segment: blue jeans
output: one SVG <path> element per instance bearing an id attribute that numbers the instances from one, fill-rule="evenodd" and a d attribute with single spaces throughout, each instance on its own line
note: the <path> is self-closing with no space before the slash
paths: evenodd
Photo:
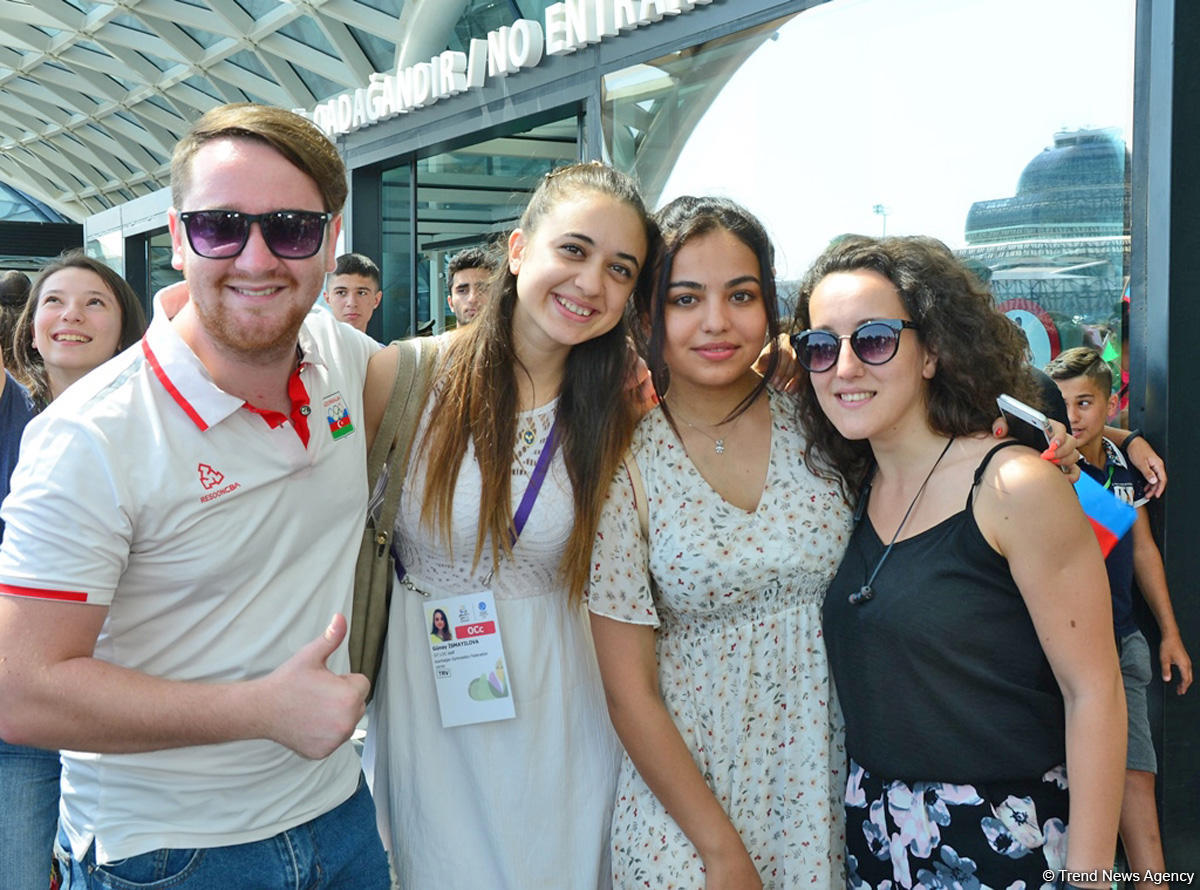
<path id="1" fill-rule="evenodd" d="M 65 831 L 60 828 L 54 854 L 64 875 L 63 890 L 136 890 L 140 888 L 169 888 L 173 890 L 229 890 L 234 887 L 249 890 L 387 890 L 390 884 L 388 863 L 376 828 L 374 803 L 362 779 L 356 792 L 343 804 L 316 819 L 267 839 L 239 845 L 196 849 L 160 849 L 97 867 L 94 844 L 80 861 L 73 860 Z"/>
<path id="2" fill-rule="evenodd" d="M 58 820 L 60 787 L 60 762 L 58 752 L 9 744 L 0 739 L 0 867 L 0 887 L 17 890 L 45 890 L 49 887 L 53 845 Z"/>

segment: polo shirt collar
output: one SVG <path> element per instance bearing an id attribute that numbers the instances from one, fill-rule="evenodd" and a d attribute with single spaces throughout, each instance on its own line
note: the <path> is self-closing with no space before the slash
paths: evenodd
<path id="1" fill-rule="evenodd" d="M 153 303 L 152 320 L 142 340 L 142 349 L 155 377 L 184 412 L 201 430 L 205 430 L 228 418 L 245 404 L 244 400 L 228 393 L 217 386 L 201 362 L 175 329 L 157 296 Z M 301 364 L 327 366 L 319 345 L 309 329 L 310 322 L 306 317 L 298 336 Z"/>
<path id="2" fill-rule="evenodd" d="M 310 329 L 311 320 L 314 314 L 324 312 L 314 305 L 305 319 L 298 334 L 298 343 L 300 351 L 300 359 L 301 365 L 312 365 L 327 368 L 328 364 L 323 355 L 318 340 Z"/>

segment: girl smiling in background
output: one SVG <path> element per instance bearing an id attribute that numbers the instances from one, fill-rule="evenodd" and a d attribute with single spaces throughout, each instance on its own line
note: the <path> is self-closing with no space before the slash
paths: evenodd
<path id="1" fill-rule="evenodd" d="M 43 270 L 17 323 L 14 344 L 17 377 L 26 384 L 39 411 L 75 381 L 140 338 L 146 326 L 144 314 L 136 295 L 125 280 L 106 264 L 78 252 L 66 254 Z"/>

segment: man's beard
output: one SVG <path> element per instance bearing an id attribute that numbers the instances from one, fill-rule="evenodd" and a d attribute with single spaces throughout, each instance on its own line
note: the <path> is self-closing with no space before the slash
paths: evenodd
<path id="1" fill-rule="evenodd" d="M 214 345 L 231 356 L 249 364 L 266 364 L 295 349 L 300 328 L 309 310 L 302 305 L 290 305 L 286 315 L 282 317 L 273 312 L 263 313 L 261 317 L 255 319 L 255 313 L 241 313 L 243 318 L 248 317 L 254 321 L 249 322 L 237 320 L 226 303 L 218 302 L 214 305 L 195 301 L 194 306 L 198 319 Z"/>

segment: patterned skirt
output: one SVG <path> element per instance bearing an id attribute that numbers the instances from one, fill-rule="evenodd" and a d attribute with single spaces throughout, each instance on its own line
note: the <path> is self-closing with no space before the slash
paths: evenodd
<path id="1" fill-rule="evenodd" d="M 937 782 L 905 782 L 874 777 L 851 759 L 845 801 L 847 890 L 890 890 L 919 887 L 925 890 L 1055 890 L 1054 873 L 1066 865 L 1068 797 L 1065 766 L 1056 767 L 1037 780 L 972 785 Z"/>

